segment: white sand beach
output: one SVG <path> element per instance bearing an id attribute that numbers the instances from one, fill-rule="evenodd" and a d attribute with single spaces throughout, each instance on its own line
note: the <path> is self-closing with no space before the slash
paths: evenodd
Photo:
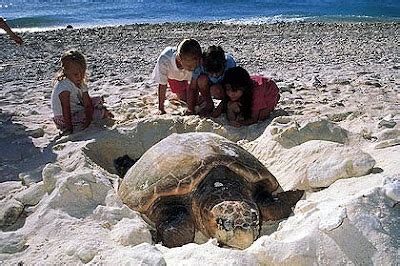
<path id="1" fill-rule="evenodd" d="M 201 262 L 205 265 L 302 265 L 318 264 L 393 265 L 399 263 L 400 166 L 400 23 L 283 23 L 259 25 L 231 25 L 204 23 L 151 24 L 20 33 L 25 43 L 19 47 L 3 33 L 0 37 L 0 264 L 7 265 L 23 264 L 190 265 Z M 170 249 L 152 241 L 148 225 L 139 214 L 122 204 L 113 186 L 118 177 L 112 161 L 125 154 L 137 159 L 153 145 L 170 134 L 203 131 L 216 133 L 236 142 L 250 152 L 266 166 L 285 190 L 302 189 L 307 192 L 294 208 L 294 214 L 279 224 L 265 225 L 260 236 L 250 247 L 243 251 L 218 246 L 215 240 L 193 243 Z M 186 37 L 196 38 L 204 49 L 213 44 L 219 44 L 252 74 L 261 74 L 276 80 L 282 96 L 275 111 L 267 121 L 246 127 L 236 128 L 229 126 L 224 117 L 214 119 L 183 115 L 184 106 L 177 106 L 168 101 L 165 115 L 157 115 L 157 86 L 149 78 L 159 53 L 167 46 L 175 46 Z M 93 96 L 105 95 L 106 104 L 116 117 L 115 125 L 92 124 L 88 129 L 60 138 L 51 117 L 50 99 L 53 78 L 60 65 L 59 59 L 64 51 L 71 48 L 79 49 L 87 58 L 89 74 L 89 93 Z M 174 96 L 168 92 L 168 100 Z"/>

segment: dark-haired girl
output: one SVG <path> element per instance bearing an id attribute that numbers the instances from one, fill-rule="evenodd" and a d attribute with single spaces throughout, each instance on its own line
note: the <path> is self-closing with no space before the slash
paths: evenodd
<path id="1" fill-rule="evenodd" d="M 278 102 L 280 97 L 278 88 L 274 81 L 266 77 L 254 75 L 255 76 L 250 76 L 246 70 L 241 67 L 235 67 L 227 70 L 223 81 L 226 95 L 213 114 L 214 117 L 219 116 L 222 112 L 226 112 L 228 120 L 232 126 L 239 127 L 243 125 L 250 125 L 266 119 L 275 108 Z"/>

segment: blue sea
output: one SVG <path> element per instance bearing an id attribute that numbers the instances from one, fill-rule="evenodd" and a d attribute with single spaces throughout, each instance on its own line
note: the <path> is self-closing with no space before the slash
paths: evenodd
<path id="1" fill-rule="evenodd" d="M 298 21 L 400 21 L 400 0 L 283 0 L 279 1 L 265 0 L 130 0 L 54 0 L 50 1 L 46 0 L 12 0 L 4 1 L 0 0 L 0 16 L 5 17 L 12 28 L 27 29 L 41 29 L 62 28 L 69 24 L 75 27 L 85 27 L 105 25 L 120 25 L 136 23 L 192 22 L 197 21 L 252 24 Z"/>

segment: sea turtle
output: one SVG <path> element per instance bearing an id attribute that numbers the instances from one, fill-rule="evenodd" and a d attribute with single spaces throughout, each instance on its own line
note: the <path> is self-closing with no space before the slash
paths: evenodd
<path id="1" fill-rule="evenodd" d="M 154 223 L 157 234 L 164 245 L 168 247 L 176 247 L 193 241 L 197 231 L 210 238 L 216 238 L 220 244 L 242 249 L 246 248 L 252 244 L 259 234 L 261 222 L 271 220 L 277 220 L 288 217 L 292 213 L 292 208 L 301 197 L 304 191 L 296 191 L 284 192 L 273 175 L 268 171 L 266 167 L 248 152 L 236 144 L 215 133 L 197 133 L 172 134 L 149 149 L 127 172 L 118 189 L 118 193 L 123 202 L 132 209 L 144 214 L 148 219 Z"/>

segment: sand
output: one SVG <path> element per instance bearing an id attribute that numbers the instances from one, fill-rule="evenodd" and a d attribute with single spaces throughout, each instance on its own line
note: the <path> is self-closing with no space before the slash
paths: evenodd
<path id="1" fill-rule="evenodd" d="M 400 111 L 400 23 L 283 23 L 268 25 L 231 25 L 200 23 L 136 25 L 21 33 L 25 45 L 17 46 L 5 35 L 0 35 L 0 165 L 1 205 L 24 209 L 25 218 L 16 225 L 3 227 L 2 239 L 8 239 L 0 248 L 0 261 L 35 263 L 72 263 L 99 262 L 112 263 L 115 254 L 120 254 L 121 262 L 159 264 L 168 263 L 183 264 L 202 259 L 208 264 L 219 261 L 224 264 L 239 263 L 262 264 L 266 258 L 273 264 L 344 263 L 390 263 L 395 261 L 399 249 L 390 245 L 386 250 L 380 243 L 391 243 L 399 238 L 398 231 L 390 237 L 372 233 L 365 237 L 374 253 L 356 253 L 366 247 L 354 242 L 355 256 L 345 251 L 347 246 L 342 243 L 350 233 L 345 231 L 332 236 L 338 248 L 329 252 L 323 248 L 323 236 L 308 251 L 297 252 L 317 234 L 347 223 L 343 218 L 372 210 L 354 203 L 360 199 L 350 188 L 364 192 L 364 180 L 374 181 L 369 192 L 371 203 L 380 198 L 389 209 L 387 222 L 399 215 Z M 169 134 L 189 131 L 212 131 L 238 142 L 260 159 L 288 187 L 305 189 L 310 192 L 293 217 L 279 231 L 261 238 L 244 254 L 218 248 L 211 242 L 201 245 L 193 244 L 170 250 L 154 244 L 136 219 L 141 219 L 106 197 L 116 197 L 110 184 L 116 177 L 112 164 L 113 159 L 124 154 L 137 158 L 152 145 Z M 262 74 L 275 80 L 281 91 L 281 99 L 273 116 L 262 123 L 237 129 L 228 126 L 224 117 L 213 119 L 182 115 L 184 108 L 167 102 L 167 115 L 157 115 L 157 87 L 149 77 L 159 53 L 167 46 L 174 46 L 187 37 L 197 38 L 204 50 L 209 45 L 218 44 L 235 57 L 238 63 L 253 74 Z M 116 116 L 115 126 L 94 125 L 71 136 L 60 138 L 51 118 L 50 99 L 53 78 L 60 65 L 59 58 L 69 48 L 78 49 L 87 56 L 89 75 L 88 83 L 91 96 L 104 95 L 108 107 Z M 70 206 L 53 204 L 55 194 L 62 195 L 60 179 L 71 185 L 84 180 L 108 185 L 93 188 L 90 204 L 82 206 L 71 200 Z M 99 206 L 118 206 L 121 217 L 110 224 L 113 237 L 99 230 Z M 331 199 L 336 188 L 348 181 L 349 190 L 337 195 L 340 199 L 352 196 L 352 200 L 331 205 L 318 202 L 316 192 Z M 293 239 L 296 226 L 306 228 L 301 241 L 289 247 L 283 244 L 284 236 Z M 123 239 L 117 229 L 129 221 L 138 228 L 130 239 Z M 102 248 L 85 248 L 81 250 L 61 243 L 67 238 L 70 243 L 83 242 L 87 247 L 96 242 L 109 247 L 112 252 Z M 308 214 L 309 208 L 326 210 L 317 218 Z M 377 217 L 349 219 L 359 225 Z M 91 171 L 100 171 L 102 177 L 96 182 Z M 70 232 L 76 224 L 80 239 Z M 47 217 L 43 221 L 57 221 L 47 225 L 36 216 Z M 142 258 L 144 250 L 156 255 Z M 57 236 L 50 236 L 45 231 L 58 232 Z M 77 198 L 87 199 L 84 190 Z M 137 245 L 141 236 L 147 244 Z M 72 196 L 59 196 L 69 202 Z M 64 215 L 79 219 L 71 222 Z M 68 180 L 74 176 L 83 177 L 74 181 Z M 48 241 L 61 246 L 57 250 Z M 339 220 L 320 218 L 333 216 Z M 321 148 L 335 153 L 320 152 Z M 299 176 L 295 181 L 289 174 Z"/>

